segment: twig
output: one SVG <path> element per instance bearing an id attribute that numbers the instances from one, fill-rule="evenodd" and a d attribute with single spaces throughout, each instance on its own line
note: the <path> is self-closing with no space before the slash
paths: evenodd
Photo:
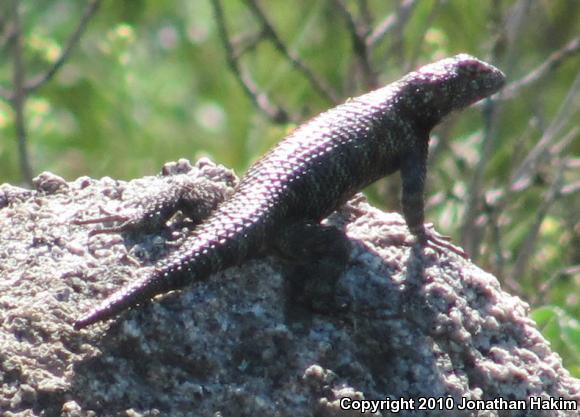
<path id="1" fill-rule="evenodd" d="M 372 48 L 376 46 L 380 42 L 393 30 L 398 26 L 403 25 L 410 17 L 413 9 L 417 2 L 416 0 L 404 0 L 396 12 L 389 15 L 380 22 L 374 30 L 367 36 L 366 41 L 367 47 Z"/>
<path id="2" fill-rule="evenodd" d="M 397 18 L 395 19 L 395 23 L 392 29 L 390 38 L 391 38 L 390 46 L 388 49 L 388 56 L 386 57 L 392 60 L 393 56 L 399 66 L 405 69 L 405 52 L 404 33 L 406 24 L 408 21 L 408 19 L 401 19 L 399 9 L 396 11 Z"/>
<path id="3" fill-rule="evenodd" d="M 0 29 L 2 29 L 2 33 L 0 35 L 0 48 L 2 48 L 10 43 L 13 39 L 15 34 L 14 25 L 12 24 L 7 24 L 7 19 L 4 17 L 11 14 L 10 10 L 11 4 L 5 7 L 8 10 L 0 10 Z M 7 89 L 0 86 L 0 98 L 8 102 L 11 100 L 11 92 Z"/>
<path id="4" fill-rule="evenodd" d="M 467 201 L 463 221 L 461 228 L 461 242 L 468 252 L 476 256 L 477 252 L 477 246 L 479 242 L 480 233 L 476 233 L 476 226 L 474 220 L 478 211 L 481 201 L 481 184 L 483 180 L 485 169 L 492 155 L 494 140 L 497 133 L 498 121 L 499 105 L 488 98 L 485 102 L 483 114 L 485 122 L 484 134 L 481 155 L 469 185 L 470 192 L 467 196 Z"/>
<path id="5" fill-rule="evenodd" d="M 482 156 L 479 160 L 470 183 L 465 212 L 461 228 L 461 241 L 468 253 L 476 254 L 481 235 L 478 231 L 474 220 L 481 204 L 481 185 L 486 167 L 490 160 L 497 130 L 500 100 L 496 98 L 504 93 L 500 91 L 493 100 L 488 99 L 483 102 L 483 109 L 485 120 L 484 140 L 482 146 Z M 520 45 L 517 41 L 521 35 L 525 20 L 525 17 L 531 8 L 532 0 L 519 0 L 511 9 L 505 25 L 506 36 L 508 40 L 506 56 L 504 60 L 507 75 L 511 72 L 511 68 L 516 55 L 516 48 Z"/>
<path id="6" fill-rule="evenodd" d="M 230 39 L 225 22 L 222 6 L 220 0 L 211 0 L 211 3 L 218 28 L 219 34 L 225 49 L 227 62 L 232 72 L 238 80 L 244 91 L 258 109 L 259 109 L 270 119 L 276 123 L 284 123 L 288 122 L 290 118 L 287 111 L 272 103 L 267 94 L 259 90 L 257 86 L 250 76 L 241 66 Z"/>
<path id="7" fill-rule="evenodd" d="M 12 95 L 11 92 L 0 86 L 0 99 L 4 100 L 5 101 L 10 101 Z"/>
<path id="8" fill-rule="evenodd" d="M 28 95 L 44 85 L 47 82 L 51 80 L 64 64 L 66 62 L 75 46 L 79 41 L 87 26 L 89 21 L 98 9 L 102 0 L 92 0 L 87 6 L 77 27 L 68 40 L 60 55 L 52 65 L 48 68 L 44 74 L 41 74 L 26 82 L 23 88 L 23 94 Z M 0 97 L 8 101 L 13 100 L 16 93 L 0 87 Z"/>
<path id="9" fill-rule="evenodd" d="M 373 14 L 369 7 L 368 0 L 358 0 L 357 2 L 360 13 L 360 23 L 365 29 L 365 33 L 370 34 L 370 28 L 373 23 Z"/>
<path id="10" fill-rule="evenodd" d="M 8 24 L 5 23 L 7 23 L 5 18 L 1 15 L 0 16 L 0 48 L 4 47 L 9 41 L 13 35 L 13 26 Z"/>
<path id="11" fill-rule="evenodd" d="M 484 199 L 484 209 L 489 220 L 488 223 L 490 226 L 495 258 L 495 269 L 494 273 L 501 281 L 504 277 L 505 260 L 501 229 L 499 223 L 500 212 L 496 209 L 497 205 L 493 202 L 489 203 Z M 519 294 L 521 288 L 517 288 Z"/>
<path id="12" fill-rule="evenodd" d="M 339 99 L 338 95 L 324 80 L 319 77 L 300 59 L 298 55 L 288 49 L 277 33 L 267 17 L 256 0 L 245 0 L 245 2 L 263 26 L 265 35 L 269 37 L 277 50 L 288 59 L 294 68 L 301 72 L 319 94 L 332 103 L 337 103 Z"/>
<path id="13" fill-rule="evenodd" d="M 561 191 L 565 164 L 563 158 L 558 164 L 556 176 L 545 196 L 544 201 L 537 210 L 534 223 L 524 241 L 523 245 L 518 254 L 515 263 L 511 276 L 515 281 L 519 281 L 527 268 L 529 260 L 533 253 L 541 225 L 552 204 L 561 196 Z"/>
<path id="14" fill-rule="evenodd" d="M 535 0 L 519 0 L 507 11 L 505 21 L 502 27 L 504 35 L 497 38 L 497 42 L 505 42 L 502 64 L 502 68 L 506 74 L 509 80 L 518 55 L 519 49 L 523 43 L 519 41 L 526 23 L 526 19 L 529 15 Z M 497 44 L 491 49 L 497 52 Z"/>
<path id="15" fill-rule="evenodd" d="M 26 69 L 22 54 L 23 50 L 23 37 L 20 17 L 19 0 L 12 0 L 12 26 L 9 30 L 9 37 L 12 41 L 13 61 L 13 92 L 0 87 L 0 97 L 10 103 L 14 111 L 15 117 L 15 126 L 19 155 L 19 160 L 23 178 L 28 184 L 32 183 L 33 171 L 31 167 L 27 143 L 27 136 L 25 116 L 25 104 L 29 94 L 43 85 L 52 78 L 67 60 L 73 48 L 78 42 L 88 23 L 100 4 L 101 0 L 91 0 L 78 26 L 69 39 L 60 56 L 44 74 L 38 76 L 29 82 L 25 81 Z"/>
<path id="16" fill-rule="evenodd" d="M 509 199 L 513 199 L 515 193 L 520 192 L 528 187 L 539 170 L 540 162 L 547 163 L 556 156 L 563 153 L 564 149 L 576 138 L 580 132 L 580 128 L 576 126 L 572 127 L 561 139 L 557 141 L 557 136 L 562 127 L 566 125 L 571 116 L 570 112 L 576 107 L 573 103 L 580 87 L 580 74 L 573 84 L 551 123 L 544 131 L 540 139 L 520 164 L 513 171 L 507 184 L 495 200 L 497 201 L 495 209 L 500 211 L 509 204 Z M 517 156 L 517 150 L 523 147 L 521 145 L 529 135 L 530 127 L 529 124 L 525 131 L 516 142 L 514 147 L 516 154 L 512 155 L 514 160 L 520 159 Z M 573 169 L 574 160 L 568 159 L 566 162 L 566 169 Z M 567 186 L 563 187 L 562 194 L 564 194 Z"/>
<path id="17" fill-rule="evenodd" d="M 562 48 L 550 55 L 547 60 L 523 77 L 518 80 L 511 83 L 504 88 L 501 100 L 507 100 L 516 97 L 521 90 L 532 85 L 548 75 L 561 65 L 566 59 L 572 57 L 580 52 L 580 37 L 576 37 L 569 42 Z"/>
<path id="18" fill-rule="evenodd" d="M 509 275 L 505 275 L 506 258 L 504 252 L 502 241 L 502 232 L 500 222 L 501 215 L 508 204 L 518 194 L 505 191 L 509 188 L 503 185 L 500 189 L 492 189 L 485 192 L 483 197 L 483 201 L 488 220 L 486 226 L 491 228 L 491 238 L 495 255 L 494 273 L 498 276 L 501 281 L 505 283 L 510 290 L 517 294 L 522 294 L 521 286 Z M 529 123 L 525 130 L 514 142 L 514 153 L 511 158 L 518 161 L 519 155 L 524 148 L 522 145 L 526 138 L 530 137 L 531 127 Z"/>
<path id="19" fill-rule="evenodd" d="M 102 0 L 92 0 L 87 6 L 77 27 L 68 40 L 60 55 L 50 68 L 43 74 L 38 75 L 25 85 L 25 90 L 28 95 L 29 94 L 39 88 L 51 79 L 65 63 L 76 44 L 78 43 L 90 20 L 97 10 Z"/>
<path id="20" fill-rule="evenodd" d="M 425 40 L 425 36 L 428 31 L 432 26 L 434 20 L 438 13 L 441 9 L 442 0 L 435 0 L 427 18 L 422 26 L 422 30 L 420 36 L 419 41 L 414 49 L 411 53 L 406 65 L 405 72 L 411 71 L 416 65 L 418 59 L 420 55 L 423 44 Z M 409 16 L 405 16 L 405 17 L 402 21 L 399 25 L 404 25 L 407 21 Z"/>
<path id="21" fill-rule="evenodd" d="M 550 154 L 547 150 L 556 141 L 557 135 L 561 129 L 568 121 L 574 108 L 573 102 L 577 94 L 580 90 L 580 73 L 576 78 L 571 87 L 568 94 L 559 109 L 552 122 L 528 156 L 515 171 L 510 180 L 510 190 L 515 191 L 526 187 L 529 183 L 530 179 L 534 174 L 539 163 L 538 162 Z M 575 135 L 575 132 L 577 128 L 573 128 L 570 135 Z"/>
<path id="22" fill-rule="evenodd" d="M 14 59 L 13 74 L 14 92 L 11 98 L 11 104 L 15 113 L 15 126 L 19 155 L 19 161 L 23 178 L 29 185 L 32 184 L 32 173 L 27 146 L 27 136 L 24 113 L 24 109 L 26 98 L 26 94 L 24 90 L 25 66 L 22 57 L 22 53 L 23 43 L 20 19 L 19 0 L 13 0 L 12 5 L 12 16 L 14 28 L 14 32 L 12 40 L 12 47 Z"/>
<path id="23" fill-rule="evenodd" d="M 370 88 L 376 87 L 378 82 L 374 71 L 371 64 L 371 61 L 366 39 L 368 29 L 360 26 L 352 14 L 351 14 L 343 0 L 333 0 L 339 11 L 345 19 L 349 33 L 351 38 L 352 48 L 362 72 L 363 78 L 365 83 L 365 87 Z"/>
<path id="24" fill-rule="evenodd" d="M 492 234 L 496 249 L 496 256 L 497 270 L 501 271 L 505 265 L 505 261 L 500 243 L 500 231 L 497 220 L 499 214 L 509 203 L 509 197 L 514 197 L 514 191 L 521 191 L 522 188 L 514 189 L 513 184 L 509 184 L 501 190 L 496 190 L 486 194 L 486 201 L 494 201 L 486 204 L 486 209 L 492 230 Z M 564 137 L 564 138 L 544 152 L 553 157 L 562 154 L 566 148 L 578 134 L 580 128 L 574 127 Z M 580 182 L 569 184 L 561 184 L 558 193 L 558 197 L 568 197 L 576 192 L 580 191 Z M 517 279 L 518 275 L 512 273 L 508 276 L 504 277 L 504 282 L 508 285 L 509 289 L 517 293 L 521 293 L 521 288 L 518 283 Z M 558 168 L 562 168 L 563 172 L 580 167 L 580 160 L 576 161 L 569 158 L 562 158 L 559 163 Z M 502 277 L 502 273 L 496 272 L 499 277 Z M 549 204 L 546 208 L 546 214 L 549 207 Z M 536 172 L 528 174 L 533 176 Z"/>
<path id="25" fill-rule="evenodd" d="M 580 181 L 573 183 L 562 187 L 561 192 L 562 196 L 566 196 L 566 197 L 574 194 L 580 192 Z"/>
<path id="26" fill-rule="evenodd" d="M 567 169 L 576 169 L 580 168 L 580 158 L 569 158 L 566 162 Z"/>
<path id="27" fill-rule="evenodd" d="M 545 304 L 545 298 L 548 292 L 554 285 L 558 280 L 562 276 L 568 275 L 572 276 L 576 274 L 580 274 L 580 266 L 572 266 L 568 267 L 565 267 L 553 273 L 548 280 L 541 284 L 534 298 L 529 301 L 533 305 L 541 305 Z"/>
<path id="28" fill-rule="evenodd" d="M 569 196 L 574 194 L 580 191 L 580 181 L 577 181 L 570 184 L 563 186 L 561 192 L 562 196 Z M 580 158 L 568 158 L 566 161 L 566 170 L 572 170 L 577 171 L 580 167 Z"/>
<path id="29" fill-rule="evenodd" d="M 265 36 L 264 30 L 258 32 L 254 31 L 244 34 L 236 36 L 235 38 L 231 40 L 233 50 L 234 50 L 236 59 L 240 59 L 243 55 L 255 49 L 260 42 Z"/>

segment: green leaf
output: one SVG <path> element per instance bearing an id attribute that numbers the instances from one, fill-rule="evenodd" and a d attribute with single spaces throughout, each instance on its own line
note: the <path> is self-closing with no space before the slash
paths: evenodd
<path id="1" fill-rule="evenodd" d="M 531 316 L 537 323 L 542 333 L 552 344 L 552 348 L 562 353 L 566 362 L 572 362 L 565 365 L 577 377 L 580 373 L 580 321 L 570 315 L 562 308 L 555 306 L 543 306 L 532 311 Z"/>

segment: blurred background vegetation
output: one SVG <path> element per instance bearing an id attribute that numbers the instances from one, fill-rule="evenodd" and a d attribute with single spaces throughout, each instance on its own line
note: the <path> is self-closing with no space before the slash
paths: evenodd
<path id="1" fill-rule="evenodd" d="M 506 289 L 531 303 L 534 317 L 574 375 L 580 376 L 580 222 L 579 175 L 580 1 L 491 0 L 486 2 L 466 2 L 462 0 L 299 0 L 295 1 L 219 0 L 116 1 L 86 0 L 3 0 L 0 4 L 0 181 L 26 186 L 34 176 L 47 169 L 70 180 L 83 175 L 128 179 L 157 173 L 164 162 L 184 157 L 193 160 L 203 155 L 240 172 L 300 122 L 338 102 L 394 80 L 421 64 L 465 51 L 503 68 L 509 80 L 505 89 L 493 99 L 451 117 L 433 133 L 428 190 L 428 219 L 466 248 L 478 265 L 498 276 Z M 373 202 L 387 210 L 398 210 L 398 178 L 388 178 L 371 187 L 367 193 Z"/>

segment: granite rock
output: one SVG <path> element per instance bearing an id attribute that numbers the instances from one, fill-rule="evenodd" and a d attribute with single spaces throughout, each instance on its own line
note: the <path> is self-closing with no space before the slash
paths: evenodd
<path id="1" fill-rule="evenodd" d="M 192 167 L 187 160 L 165 165 L 162 175 L 124 182 L 106 178 L 96 180 L 84 177 L 69 183 L 50 173 L 44 173 L 34 182 L 36 190 L 24 190 L 8 185 L 0 186 L 0 415 L 5 416 L 312 416 L 402 415 L 417 416 L 578 416 L 578 411 L 552 410 L 496 410 L 460 411 L 457 406 L 466 400 L 506 400 L 499 406 L 518 405 L 517 400 L 539 399 L 580 403 L 580 381 L 571 377 L 528 315 L 529 305 L 502 290 L 496 278 L 458 256 L 415 250 L 402 217 L 372 208 L 360 194 L 326 221 L 344 230 L 353 242 L 349 266 L 337 285 L 341 308 L 334 314 L 316 314 L 303 311 L 289 319 L 284 305 L 283 265 L 274 256 L 254 260 L 158 298 L 115 319 L 77 332 L 71 327 L 74 320 L 111 292 L 136 277 L 180 243 L 191 225 L 177 215 L 165 229 L 151 234 L 87 236 L 94 225 L 73 225 L 73 220 L 108 213 L 126 213 L 140 208 L 149 197 L 180 180 L 197 187 L 212 184 L 216 192 L 228 193 L 237 181 L 231 171 L 203 159 Z M 360 404 L 354 400 L 383 400 L 383 409 L 373 413 L 342 409 L 340 404 Z M 452 409 L 420 410 L 419 396 L 425 398 L 423 405 L 456 406 Z M 397 414 L 399 406 L 411 408 Z"/>

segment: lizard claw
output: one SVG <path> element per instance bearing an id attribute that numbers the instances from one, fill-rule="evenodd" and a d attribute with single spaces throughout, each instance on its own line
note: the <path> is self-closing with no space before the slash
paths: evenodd
<path id="1" fill-rule="evenodd" d="M 430 247 L 436 251 L 442 252 L 449 251 L 458 255 L 465 259 L 469 259 L 469 255 L 461 248 L 454 245 L 450 243 L 452 239 L 448 236 L 442 235 L 435 231 L 432 227 L 432 225 L 427 225 L 427 227 L 419 237 L 418 240 L 422 245 Z"/>
<path id="2" fill-rule="evenodd" d="M 76 225 L 81 225 L 101 223 L 117 221 L 126 221 L 127 217 L 126 216 L 118 215 L 108 215 L 101 217 L 93 218 L 77 220 L 72 220 L 72 223 Z"/>
<path id="3" fill-rule="evenodd" d="M 97 229 L 89 231 L 88 235 L 91 236 L 102 234 L 123 233 L 137 228 L 138 226 L 135 221 L 134 221 L 128 216 L 116 214 L 100 217 L 87 219 L 77 220 L 73 220 L 72 223 L 76 225 L 80 225 L 95 224 L 109 222 L 121 222 L 121 224 L 117 226 L 105 228 Z"/>
<path id="4" fill-rule="evenodd" d="M 440 241 L 442 240 L 447 242 L 451 242 L 451 237 L 446 235 L 443 235 L 436 231 L 433 223 L 426 223 L 425 226 L 427 235 L 435 239 Z"/>

